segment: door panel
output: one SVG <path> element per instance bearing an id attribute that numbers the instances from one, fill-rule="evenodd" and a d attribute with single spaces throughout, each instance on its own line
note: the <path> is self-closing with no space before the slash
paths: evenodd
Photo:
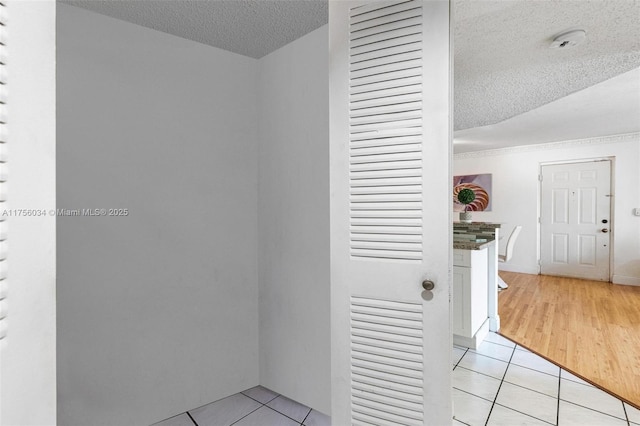
<path id="1" fill-rule="evenodd" d="M 569 204 L 568 202 L 569 198 L 568 191 L 565 187 L 561 189 L 553 189 L 553 204 L 552 208 L 553 214 L 553 223 L 558 224 L 563 223 L 567 224 L 569 216 Z"/>
<path id="2" fill-rule="evenodd" d="M 553 262 L 559 264 L 564 264 L 568 263 L 568 257 L 569 259 L 568 250 L 568 234 L 563 234 L 555 233 L 551 236 L 553 240 L 552 255 Z"/>
<path id="3" fill-rule="evenodd" d="M 450 355 L 452 341 L 450 319 L 451 219 L 450 215 L 449 30 L 449 1 L 406 1 L 330 2 L 331 185 L 332 391 L 332 423 L 338 424 L 422 425 L 452 423 Z M 423 290 L 421 283 L 427 278 L 437 283 L 433 291 Z"/>
<path id="4" fill-rule="evenodd" d="M 578 261 L 580 265 L 591 266 L 596 266 L 596 246 L 597 242 L 594 235 L 578 235 L 578 246 L 579 250 L 578 257 Z"/>
<path id="5" fill-rule="evenodd" d="M 579 163 L 548 165 L 542 167 L 541 204 L 541 273 L 545 274 L 577 277 L 609 281 L 609 256 L 611 220 L 610 209 L 610 161 L 592 161 Z"/>

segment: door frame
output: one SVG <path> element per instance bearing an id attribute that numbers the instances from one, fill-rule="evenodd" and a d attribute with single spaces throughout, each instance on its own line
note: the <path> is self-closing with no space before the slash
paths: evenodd
<path id="1" fill-rule="evenodd" d="M 609 282 L 612 282 L 614 272 L 613 268 L 614 264 L 614 247 L 615 233 L 614 229 L 615 221 L 615 190 L 616 186 L 615 181 L 615 156 L 605 156 L 603 157 L 598 157 L 579 159 L 551 161 L 540 162 L 538 169 L 538 192 L 537 215 L 537 251 L 538 275 L 541 274 L 542 235 L 541 228 L 542 194 L 542 172 L 543 166 L 555 165 L 572 164 L 607 161 L 610 163 L 610 217 L 609 221 L 610 229 L 609 235 L 610 239 L 609 248 Z"/>

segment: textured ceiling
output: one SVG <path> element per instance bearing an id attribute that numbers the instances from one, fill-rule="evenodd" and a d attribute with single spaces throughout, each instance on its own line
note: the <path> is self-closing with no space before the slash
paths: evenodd
<path id="1" fill-rule="evenodd" d="M 596 0 L 488 1 L 459 0 L 455 2 L 454 64 L 455 76 L 455 130 L 493 124 L 523 113 L 640 66 L 640 2 L 631 0 Z M 583 44 L 567 49 L 550 49 L 549 45 L 554 36 L 569 29 L 583 28 L 588 36 Z"/>
<path id="2" fill-rule="evenodd" d="M 640 132 L 640 67 L 527 112 L 496 124 L 462 130 L 455 132 L 454 152 L 458 153 L 505 148 L 516 145 L 527 145 L 551 142 L 591 138 Z"/>
<path id="3" fill-rule="evenodd" d="M 60 2 L 80 7 L 122 20 L 254 58 L 259 58 L 285 45 L 327 23 L 328 9 L 328 1 L 316 0 L 60 0 Z"/>
<path id="4" fill-rule="evenodd" d="M 455 130 L 491 126 L 540 107 L 640 66 L 640 0 L 454 0 L 454 86 Z M 259 58 L 327 23 L 327 0 L 58 0 L 64 3 L 78 6 L 113 17 L 251 57 Z M 554 36 L 568 29 L 584 29 L 588 36 L 584 44 L 568 49 L 552 49 L 548 47 Z M 615 107 L 622 111 L 626 110 L 626 104 L 620 102 Z"/>

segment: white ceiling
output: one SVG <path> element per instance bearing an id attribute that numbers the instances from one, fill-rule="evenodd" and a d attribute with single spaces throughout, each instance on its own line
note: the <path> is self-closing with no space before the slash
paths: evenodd
<path id="1" fill-rule="evenodd" d="M 640 131 L 638 73 L 640 65 L 640 0 L 454 0 L 454 96 L 456 153 L 508 146 Z M 327 0 L 58 0 L 123 20 L 255 58 L 259 58 L 327 23 Z M 576 27 L 587 31 L 587 40 L 581 45 L 568 49 L 548 49 L 554 35 Z"/>

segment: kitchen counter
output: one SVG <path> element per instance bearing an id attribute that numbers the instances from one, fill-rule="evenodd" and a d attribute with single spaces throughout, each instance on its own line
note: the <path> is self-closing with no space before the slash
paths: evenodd
<path id="1" fill-rule="evenodd" d="M 453 248 L 459 250 L 469 250 L 468 255 L 472 257 L 478 258 L 477 252 L 486 249 L 486 267 L 482 266 L 482 272 L 477 274 L 476 281 L 484 283 L 482 285 L 486 290 L 487 313 L 490 331 L 498 331 L 500 328 L 500 318 L 498 312 L 498 248 L 499 232 L 501 227 L 501 223 L 477 222 L 467 223 L 457 222 L 453 222 L 453 229 L 454 235 Z M 472 340 L 474 344 L 479 344 L 483 338 L 481 334 Z"/>
<path id="2" fill-rule="evenodd" d="M 453 240 L 453 249 L 474 250 L 481 250 L 493 245 L 495 245 L 495 240 L 492 240 L 484 242 L 462 241 L 457 241 Z"/>
<path id="3" fill-rule="evenodd" d="M 453 251 L 452 321 L 453 337 L 454 344 L 477 349 L 484 339 L 489 331 L 488 298 L 489 294 L 488 287 L 488 252 L 486 248 L 477 250 L 457 249 Z"/>

